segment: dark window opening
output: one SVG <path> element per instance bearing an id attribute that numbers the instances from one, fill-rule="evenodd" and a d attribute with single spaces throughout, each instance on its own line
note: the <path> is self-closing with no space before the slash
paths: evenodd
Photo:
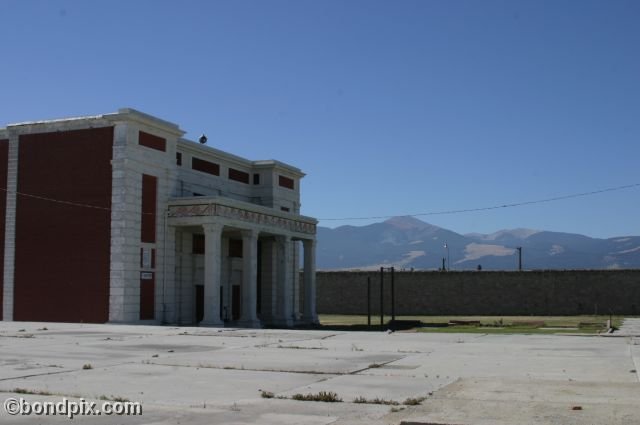
<path id="1" fill-rule="evenodd" d="M 193 192 L 193 196 L 196 197 L 204 196 L 203 194 L 199 193 Z"/>
<path id="2" fill-rule="evenodd" d="M 156 240 L 156 219 L 157 197 L 157 177 L 144 174 L 142 176 L 142 183 L 141 204 L 142 208 L 141 215 L 141 241 L 147 243 L 154 243 Z"/>
<path id="3" fill-rule="evenodd" d="M 166 139 L 156 136 L 140 131 L 139 134 L 139 145 L 164 152 L 166 151 Z"/>
<path id="4" fill-rule="evenodd" d="M 260 174 L 253 174 L 253 184 L 255 185 L 259 185 L 260 183 Z"/>
<path id="5" fill-rule="evenodd" d="M 249 183 L 249 174 L 245 172 L 231 168 L 229 168 L 228 173 L 228 177 L 231 181 L 232 180 L 247 184 Z"/>
<path id="6" fill-rule="evenodd" d="M 204 254 L 205 252 L 205 238 L 204 234 L 193 234 L 192 245 L 192 253 L 195 254 Z"/>
<path id="7" fill-rule="evenodd" d="M 229 257 L 243 258 L 243 244 L 241 239 L 230 239 L 229 242 Z"/>
<path id="8" fill-rule="evenodd" d="M 182 153 L 178 152 L 176 152 L 176 162 L 178 166 L 181 166 L 182 164 Z"/>
<path id="9" fill-rule="evenodd" d="M 279 186 L 283 187 L 294 190 L 294 180 L 290 178 L 280 175 L 279 178 Z"/>
<path id="10" fill-rule="evenodd" d="M 281 211 L 288 212 L 290 212 L 290 208 L 286 207 L 280 207 Z"/>
<path id="11" fill-rule="evenodd" d="M 220 174 L 220 168 L 218 164 L 214 163 L 194 157 L 192 160 L 192 169 L 198 171 L 199 171 L 217 176 L 221 175 Z"/>

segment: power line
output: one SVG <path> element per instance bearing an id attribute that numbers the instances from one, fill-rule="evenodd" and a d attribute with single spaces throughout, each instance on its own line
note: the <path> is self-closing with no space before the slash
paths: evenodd
<path id="1" fill-rule="evenodd" d="M 640 183 L 634 183 L 632 184 L 619 186 L 586 192 L 572 194 L 549 198 L 513 203 L 484 207 L 453 210 L 448 210 L 427 212 L 411 214 L 400 214 L 380 216 L 356 217 L 328 218 L 319 218 L 320 221 L 336 221 L 357 220 L 386 219 L 398 216 L 410 217 L 438 215 L 446 215 L 470 212 L 476 212 L 516 207 L 535 204 L 545 203 L 587 196 L 633 188 L 640 187 Z M 99 206 L 88 204 L 62 200 L 10 190 L 4 188 L 0 188 L 4 192 L 60 204 L 79 207 L 111 211 L 110 207 Z M 143 214 L 155 214 L 153 213 L 143 212 Z"/>
<path id="2" fill-rule="evenodd" d="M 448 210 L 427 212 L 412 214 L 401 214 L 381 216 L 359 217 L 327 218 L 319 218 L 320 221 L 337 221 L 356 220 L 385 219 L 392 218 L 397 216 L 412 217 L 420 216 L 443 215 L 456 214 L 460 213 L 486 211 L 505 208 L 509 208 L 535 204 L 551 202 L 575 198 L 588 196 L 632 188 L 640 186 L 640 182 L 626 185 L 591 191 L 560 196 L 556 197 L 513 203 L 484 207 L 453 210 Z"/>
<path id="3" fill-rule="evenodd" d="M 105 211 L 112 211 L 112 208 L 82 203 L 51 198 L 43 196 L 37 195 L 16 191 L 12 191 L 4 188 L 0 188 L 0 189 L 8 194 L 16 194 L 17 196 L 21 196 L 50 202 L 65 205 L 86 208 L 95 209 Z M 142 212 L 142 214 L 146 214 L 151 215 L 156 214 L 152 212 Z"/>

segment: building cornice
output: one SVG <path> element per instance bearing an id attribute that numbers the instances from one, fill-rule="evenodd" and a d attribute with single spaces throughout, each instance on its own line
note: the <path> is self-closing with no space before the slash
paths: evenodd
<path id="1" fill-rule="evenodd" d="M 292 175 L 296 177 L 301 178 L 306 175 L 298 168 L 276 160 L 264 160 L 252 161 L 229 153 L 210 146 L 200 144 L 190 140 L 182 138 L 178 140 L 178 149 L 184 151 L 201 155 L 205 157 L 213 157 L 245 167 L 253 169 L 275 169 Z"/>
<path id="2" fill-rule="evenodd" d="M 290 232 L 315 235 L 318 221 L 314 218 L 295 214 L 278 211 L 274 209 L 245 202 L 213 196 L 214 197 L 194 197 L 169 199 L 167 217 L 174 219 L 184 219 L 200 217 L 218 217 L 254 225 L 276 228 Z"/>
<path id="3" fill-rule="evenodd" d="M 167 121 L 139 111 L 132 108 L 120 108 L 117 113 L 105 114 L 103 117 L 108 120 L 113 122 L 126 121 L 133 121 L 172 134 L 178 137 L 182 137 L 185 133 L 177 124 Z"/>

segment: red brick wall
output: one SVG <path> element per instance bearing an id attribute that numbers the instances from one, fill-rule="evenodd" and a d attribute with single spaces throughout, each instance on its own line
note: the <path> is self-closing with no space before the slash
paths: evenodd
<path id="1" fill-rule="evenodd" d="M 4 253 L 5 231 L 6 203 L 7 174 L 8 166 L 8 140 L 0 140 L 0 264 L 4 265 Z M 0 320 L 2 320 L 3 308 L 3 273 L 0 273 Z"/>
<path id="2" fill-rule="evenodd" d="M 157 197 L 157 177 L 144 174 L 142 176 L 142 200 L 141 229 L 141 241 L 145 243 L 156 243 L 156 219 Z"/>
<path id="3" fill-rule="evenodd" d="M 110 250 L 111 165 L 113 137 L 113 127 L 100 128 L 20 136 L 18 178 L 16 230 L 14 320 L 105 323 L 108 319 L 109 299 Z M 101 208 L 89 208 L 30 197 L 22 194 L 29 194 L 58 200 L 97 206 Z"/>

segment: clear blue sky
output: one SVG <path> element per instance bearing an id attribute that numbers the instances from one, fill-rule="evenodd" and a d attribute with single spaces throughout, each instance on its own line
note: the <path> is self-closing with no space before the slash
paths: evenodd
<path id="1" fill-rule="evenodd" d="M 0 126 L 13 122 L 110 112 L 127 105 L 180 124 L 192 140 L 205 131 L 211 145 L 251 159 L 274 158 L 296 165 L 309 174 L 303 181 L 303 213 L 321 218 L 391 215 L 479 207 L 551 197 L 640 182 L 640 1 L 347 1 L 56 1 L 0 0 Z M 557 202 L 486 212 L 423 217 L 428 222 L 459 232 L 490 232 L 503 228 L 524 227 L 581 233 L 593 236 L 639 235 L 640 188 Z M 368 220 L 336 222 L 322 221 L 320 225 L 367 224 Z"/>

